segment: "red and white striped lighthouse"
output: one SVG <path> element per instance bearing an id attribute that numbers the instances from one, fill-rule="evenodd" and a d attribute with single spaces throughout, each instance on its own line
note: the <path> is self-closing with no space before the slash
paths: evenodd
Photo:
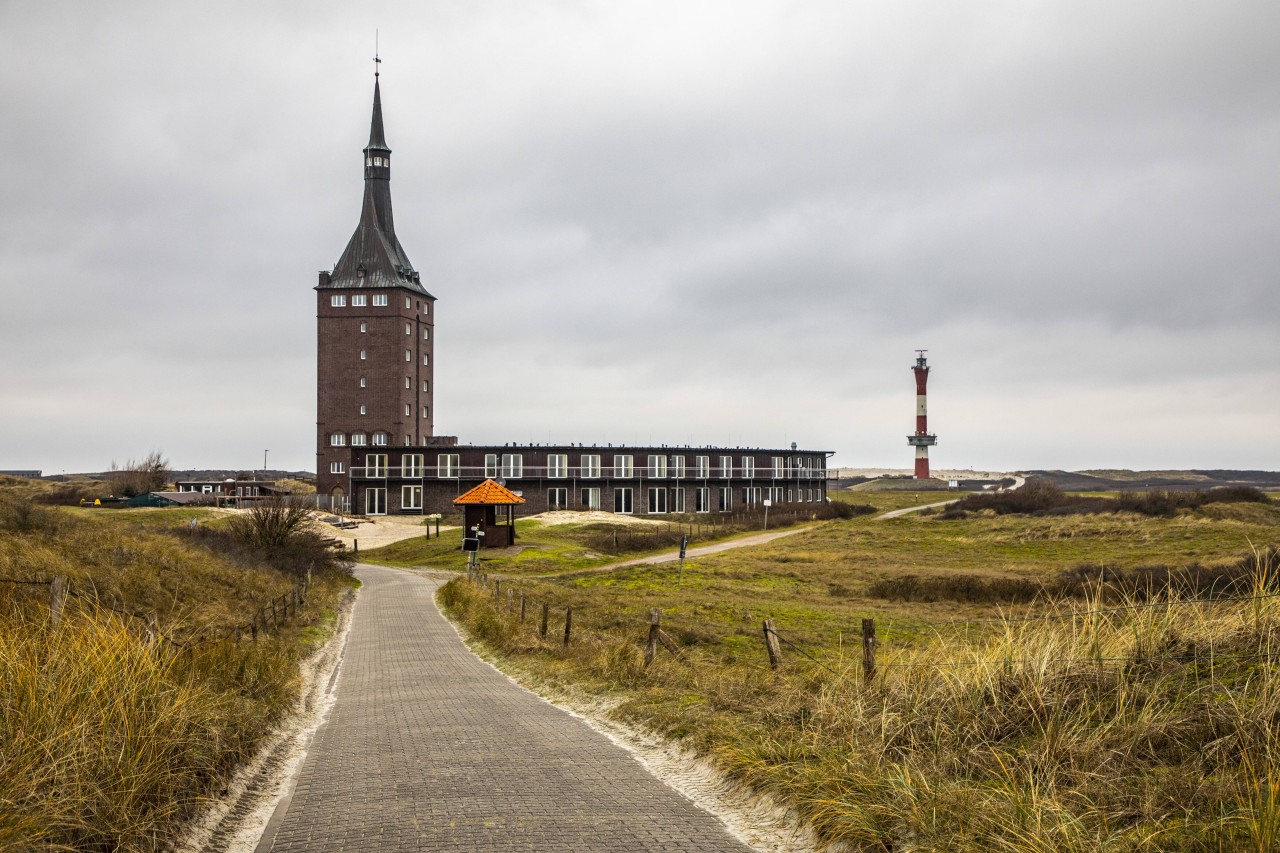
<path id="1" fill-rule="evenodd" d="M 916 350 L 918 355 L 913 370 L 916 383 L 916 422 L 915 435 L 908 435 L 908 444 L 915 447 L 915 458 L 914 475 L 916 479 L 928 479 L 930 476 L 928 454 L 928 448 L 938 443 L 936 435 L 929 434 L 927 426 L 926 389 L 929 372 L 929 368 L 924 354 L 928 350 Z"/>

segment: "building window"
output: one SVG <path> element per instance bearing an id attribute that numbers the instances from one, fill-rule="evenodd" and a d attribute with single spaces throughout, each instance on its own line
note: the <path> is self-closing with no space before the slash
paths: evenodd
<path id="1" fill-rule="evenodd" d="M 585 488 L 581 490 L 582 507 L 587 510 L 601 510 L 601 489 L 597 487 L 595 488 Z"/>
<path id="2" fill-rule="evenodd" d="M 340 462 L 331 462 L 330 469 L 330 474 L 342 474 L 345 472 L 344 463 Z"/>
<path id="3" fill-rule="evenodd" d="M 331 446 L 344 446 L 346 443 L 346 438 L 345 434 L 331 434 Z"/>
<path id="4" fill-rule="evenodd" d="M 412 362 L 412 352 L 406 348 L 405 353 L 405 362 Z"/>
<path id="5" fill-rule="evenodd" d="M 388 298 L 386 294 L 373 294 L 372 299 L 372 304 L 376 307 L 388 305 Z"/>
<path id="6" fill-rule="evenodd" d="M 407 309 L 411 309 L 412 305 L 412 301 L 410 297 L 406 296 L 404 299 L 404 307 Z"/>
<path id="7" fill-rule="evenodd" d="M 564 478 L 568 476 L 567 454 L 549 454 L 547 458 L 547 476 L 550 478 Z"/>
<path id="8" fill-rule="evenodd" d="M 584 478 L 599 478 L 601 475 L 601 457 L 598 455 L 582 455 L 580 458 L 580 476 Z"/>
<path id="9" fill-rule="evenodd" d="M 421 310 L 423 314 L 430 314 L 430 307 L 431 307 L 429 302 L 421 304 Z"/>
<path id="10" fill-rule="evenodd" d="M 672 456 L 670 460 L 670 473 L 671 477 L 679 479 L 684 477 L 686 472 L 686 458 L 682 455 L 678 456 Z"/>
<path id="11" fill-rule="evenodd" d="M 367 296 L 363 294 L 354 294 L 351 299 L 351 305 L 354 307 L 365 307 L 367 304 Z"/>
<path id="12" fill-rule="evenodd" d="M 372 444 L 376 446 L 386 446 L 388 442 L 388 434 L 384 432 L 375 432 L 372 437 Z"/>
<path id="13" fill-rule="evenodd" d="M 351 442 L 352 446 L 364 446 L 366 443 L 366 435 L 362 433 L 351 434 Z"/>
<path id="14" fill-rule="evenodd" d="M 411 390 L 412 386 L 412 380 L 410 376 L 405 376 L 404 386 L 406 390 Z"/>
<path id="15" fill-rule="evenodd" d="M 422 418 L 426 420 L 429 416 L 429 407 L 424 405 L 422 408 Z"/>
<path id="16" fill-rule="evenodd" d="M 665 488 L 648 488 L 648 512 L 651 514 L 665 514 L 667 511 L 667 492 Z"/>
<path id="17" fill-rule="evenodd" d="M 439 454 L 437 462 L 437 476 L 440 478 L 458 478 L 460 474 L 459 454 Z"/>
<path id="18" fill-rule="evenodd" d="M 423 379 L 423 393 L 430 393 L 429 380 Z"/>
<path id="19" fill-rule="evenodd" d="M 405 326 L 405 334 L 408 336 L 412 335 L 412 325 L 406 321 Z"/>
<path id="20" fill-rule="evenodd" d="M 343 294 L 335 294 L 331 296 L 331 307 L 346 307 L 346 296 Z"/>
<path id="21" fill-rule="evenodd" d="M 386 515 L 386 487 L 377 487 L 365 489 L 365 511 L 366 515 Z"/>
<path id="22" fill-rule="evenodd" d="M 360 353 L 360 360 L 366 360 L 367 358 L 367 351 L 365 350 L 361 350 Z"/>
<path id="23" fill-rule="evenodd" d="M 423 357 L 423 365 L 425 366 L 429 366 L 429 354 L 424 354 Z"/>
<path id="24" fill-rule="evenodd" d="M 549 488 L 547 494 L 547 501 L 548 509 L 553 510 L 563 510 L 568 509 L 567 488 Z"/>
<path id="25" fill-rule="evenodd" d="M 775 479 L 784 479 L 786 472 L 785 461 L 785 457 L 772 457 L 773 477 Z"/>
<path id="26" fill-rule="evenodd" d="M 495 479 L 498 475 L 499 458 L 497 454 L 486 454 L 484 458 L 484 476 L 489 479 Z"/>
<path id="27" fill-rule="evenodd" d="M 411 410 L 412 412 L 411 405 L 413 404 L 405 403 L 405 409 L 404 413 L 405 417 L 411 417 Z"/>
<path id="28" fill-rule="evenodd" d="M 622 477 L 629 478 L 634 476 L 634 458 L 630 455 L 614 455 L 613 470 L 614 477 Z"/>
<path id="29" fill-rule="evenodd" d="M 741 461 L 742 463 L 742 476 L 746 478 L 750 478 L 754 477 L 755 471 L 755 461 L 754 457 L 743 456 Z"/>
<path id="30" fill-rule="evenodd" d="M 371 477 L 387 477 L 388 455 L 384 454 L 368 454 L 366 457 L 366 474 Z"/>
<path id="31" fill-rule="evenodd" d="M 742 491 L 744 505 L 749 506 L 758 505 L 762 499 L 764 490 L 760 487 L 744 487 Z"/>
<path id="32" fill-rule="evenodd" d="M 362 321 L 359 325 L 359 331 L 362 333 L 367 333 L 367 323 Z"/>
<path id="33" fill-rule="evenodd" d="M 725 478 L 731 478 L 733 474 L 732 456 L 720 456 L 720 462 L 721 476 Z"/>
<path id="34" fill-rule="evenodd" d="M 728 512 L 732 510 L 732 491 L 731 487 L 724 486 L 718 488 L 718 510 L 721 512 Z"/>
<path id="35" fill-rule="evenodd" d="M 365 388 L 367 383 L 366 382 L 366 378 L 362 376 L 359 379 L 359 388 Z"/>
<path id="36" fill-rule="evenodd" d="M 423 340 L 425 341 L 429 340 L 429 329 L 424 327 L 423 332 Z"/>
<path id="37" fill-rule="evenodd" d="M 665 455 L 648 455 L 648 475 L 650 479 L 664 479 L 667 474 L 667 459 Z"/>
<path id="38" fill-rule="evenodd" d="M 359 408 L 359 414 L 364 417 L 367 413 L 367 408 L 365 404 L 361 404 Z"/>
<path id="39" fill-rule="evenodd" d="M 695 512 L 700 513 L 708 513 L 711 511 L 710 500 L 710 488 L 706 487 L 699 487 L 695 489 Z"/>
<path id="40" fill-rule="evenodd" d="M 518 478 L 522 477 L 522 454 L 502 454 L 501 461 L 501 476 L 505 478 Z"/>
<path id="41" fill-rule="evenodd" d="M 710 465 L 708 456 L 695 456 L 695 477 L 701 479 L 707 479 L 710 475 Z"/>
<path id="42" fill-rule="evenodd" d="M 684 488 L 678 487 L 671 490 L 671 511 L 674 513 L 685 513 Z"/>
<path id="43" fill-rule="evenodd" d="M 404 485 L 402 488 L 402 493 L 401 510 L 421 510 L 423 489 L 422 485 Z"/>
<path id="44" fill-rule="evenodd" d="M 412 445 L 412 437 L 407 434 L 403 436 L 403 445 L 407 447 Z"/>
<path id="45" fill-rule="evenodd" d="M 404 454 L 402 457 L 402 476 L 406 478 L 421 478 L 424 474 L 424 458 L 423 454 Z"/>
<path id="46" fill-rule="evenodd" d="M 630 488 L 614 488 L 614 513 L 629 514 L 633 513 L 633 490 Z"/>

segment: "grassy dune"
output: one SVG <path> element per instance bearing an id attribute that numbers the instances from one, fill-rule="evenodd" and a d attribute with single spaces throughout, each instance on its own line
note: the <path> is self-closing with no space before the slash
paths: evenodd
<path id="1" fill-rule="evenodd" d="M 1280 597 L 1247 602 L 1185 603 L 1176 592 L 1137 597 L 1099 587 L 1091 599 L 1023 603 L 960 600 L 892 601 L 871 594 L 875 581 L 903 577 L 1049 580 L 1085 561 L 1128 570 L 1147 565 L 1238 564 L 1280 540 L 1280 505 L 1214 505 L 1166 519 L 1127 514 L 1056 518 L 978 515 L 953 522 L 919 515 L 881 522 L 863 518 L 822 523 L 816 530 L 769 545 L 690 561 L 680 588 L 674 566 L 641 567 L 594 575 L 540 580 L 510 575 L 503 582 L 528 596 L 526 621 L 462 578 L 442 590 L 443 603 L 509 665 L 553 684 L 622 696 L 621 717 L 689 742 L 738 779 L 778 795 L 810 820 L 822 836 L 864 850 L 1276 850 L 1280 844 L 1280 685 L 1271 653 L 1280 659 Z M 663 609 L 663 626 L 682 650 L 680 660 L 664 651 L 646 670 L 642 651 L 651 606 Z M 863 682 L 859 618 L 875 617 L 880 644 L 877 678 Z M 760 628 L 769 615 L 784 638 L 782 671 L 768 669 Z M 1251 582 L 1264 595 L 1277 588 L 1274 561 L 1262 559 Z M 565 605 L 573 605 L 574 640 L 567 652 L 558 643 Z M 554 604 L 548 640 L 536 633 L 543 600 Z M 954 618 L 993 621 L 956 626 Z M 1068 618 L 1017 622 L 1030 615 Z"/>
<path id="2" fill-rule="evenodd" d="M 291 589 L 298 578 L 262 565 L 248 552 L 231 553 L 211 547 L 212 539 L 188 532 L 189 518 L 216 525 L 216 517 L 196 512 L 71 510 L 38 508 L 35 514 L 10 495 L 0 494 L 0 576 L 9 580 L 46 580 L 58 574 L 69 577 L 72 593 L 58 629 L 51 626 L 47 585 L 0 583 L 0 850 L 62 849 L 140 851 L 166 849 L 181 828 L 223 784 L 291 705 L 298 686 L 298 661 L 326 634 L 350 580 L 337 571 L 316 572 L 306 604 L 292 623 L 255 642 L 211 639 L 250 619 L 262 603 Z M 143 635 L 143 620 L 107 608 L 154 616 L 161 640 L 150 644 Z"/>

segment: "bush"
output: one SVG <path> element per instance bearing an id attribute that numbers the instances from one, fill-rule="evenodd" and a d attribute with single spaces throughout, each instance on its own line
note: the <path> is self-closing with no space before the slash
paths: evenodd
<path id="1" fill-rule="evenodd" d="M 225 534 L 206 528 L 197 528 L 191 532 L 216 550 L 228 550 L 226 539 L 230 539 L 232 544 L 250 552 L 277 569 L 299 576 L 309 569 L 341 568 L 349 571 L 352 562 L 343 554 L 335 552 L 329 540 L 321 533 L 312 516 L 307 498 L 276 496 L 254 504 L 252 508 L 232 519 Z"/>
<path id="2" fill-rule="evenodd" d="M 875 507 L 867 504 L 851 504 L 846 502 L 834 500 L 820 505 L 814 513 L 814 517 L 821 520 L 834 519 L 848 519 L 864 515 L 872 514 L 877 511 Z"/>
<path id="3" fill-rule="evenodd" d="M 30 499 L 4 495 L 0 497 L 0 529 L 15 533 L 56 532 L 59 518 L 56 512 L 45 507 L 38 506 Z"/>

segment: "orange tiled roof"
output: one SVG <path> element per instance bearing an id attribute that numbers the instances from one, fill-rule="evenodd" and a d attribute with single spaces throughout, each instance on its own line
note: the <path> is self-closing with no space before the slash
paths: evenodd
<path id="1" fill-rule="evenodd" d="M 459 505 L 507 505 L 525 503 L 524 499 L 491 479 L 486 480 L 455 499 L 453 503 Z"/>

